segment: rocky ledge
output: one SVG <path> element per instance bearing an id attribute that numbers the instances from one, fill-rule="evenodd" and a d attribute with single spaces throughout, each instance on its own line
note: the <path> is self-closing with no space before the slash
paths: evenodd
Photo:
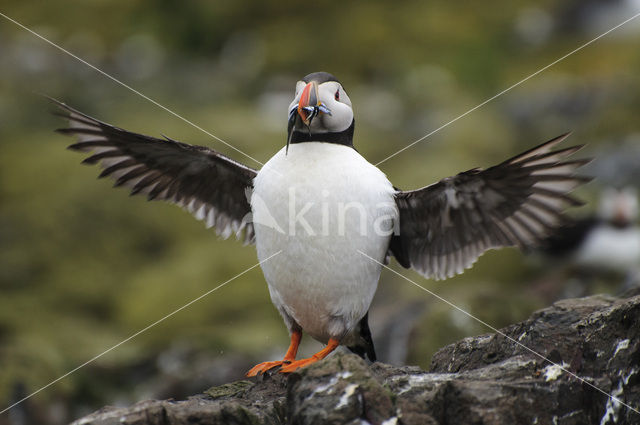
<path id="1" fill-rule="evenodd" d="M 238 381 L 217 387 L 183 401 L 165 400 L 144 401 L 125 408 L 105 407 L 73 424 L 158 424 L 422 424 L 640 424 L 640 290 L 619 297 L 601 295 L 556 302 L 553 306 L 536 312 L 526 321 L 506 327 L 499 332 L 468 338 L 443 348 L 435 354 L 429 372 L 413 367 L 394 367 L 379 363 L 369 365 L 355 355 L 339 353 L 318 364 L 287 376 L 276 374 L 251 381 Z M 545 356 L 545 360 L 526 348 Z"/>

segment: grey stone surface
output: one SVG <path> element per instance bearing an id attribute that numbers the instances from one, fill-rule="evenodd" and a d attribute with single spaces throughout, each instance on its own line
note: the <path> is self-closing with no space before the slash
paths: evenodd
<path id="1" fill-rule="evenodd" d="M 355 355 L 339 353 L 317 364 L 287 376 L 275 374 L 248 381 L 238 381 L 217 387 L 183 401 L 163 400 L 144 401 L 126 408 L 105 408 L 73 423 L 102 425 L 113 424 L 139 425 L 198 424 L 445 424 L 640 424 L 640 414 L 603 394 L 596 387 L 638 410 L 640 406 L 640 294 L 638 290 L 619 297 L 602 295 L 556 302 L 553 306 L 536 312 L 526 321 L 509 326 L 496 333 L 467 338 L 444 348 L 435 354 L 429 372 L 413 367 L 395 367 L 379 363 L 368 365 Z M 556 364 L 556 366 L 525 348 L 531 348 Z"/>

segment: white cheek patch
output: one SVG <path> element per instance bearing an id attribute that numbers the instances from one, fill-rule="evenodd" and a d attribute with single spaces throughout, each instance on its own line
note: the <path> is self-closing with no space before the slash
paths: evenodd
<path id="1" fill-rule="evenodd" d="M 340 132 L 349 128 L 353 120 L 353 112 L 350 107 L 340 102 L 335 101 L 328 105 L 331 110 L 331 114 L 330 116 L 326 114 L 321 115 L 322 126 L 326 128 L 327 131 L 332 132 Z"/>

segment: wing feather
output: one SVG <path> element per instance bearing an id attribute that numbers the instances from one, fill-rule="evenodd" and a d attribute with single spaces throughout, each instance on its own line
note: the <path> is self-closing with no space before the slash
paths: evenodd
<path id="1" fill-rule="evenodd" d="M 62 134 L 75 136 L 78 141 L 70 145 L 69 149 L 89 154 L 82 163 L 101 166 L 102 170 L 98 177 L 111 177 L 115 186 L 129 187 L 131 195 L 144 194 L 150 200 L 164 200 L 178 205 L 190 212 L 198 219 L 204 221 L 207 227 L 216 227 L 217 233 L 225 237 L 235 234 L 246 243 L 253 242 L 254 234 L 253 225 L 245 219 L 250 212 L 250 205 L 245 190 L 252 187 L 257 172 L 209 148 L 186 144 L 167 138 L 162 139 L 133 133 L 97 120 L 62 103 L 51 99 L 61 109 L 55 113 L 69 121 L 69 127 L 56 130 Z"/>
<path id="2" fill-rule="evenodd" d="M 389 250 L 406 267 L 412 267 L 427 277 L 442 279 L 458 274 L 473 264 L 485 250 L 514 245 L 524 250 L 537 244 L 566 220 L 563 211 L 566 207 L 582 205 L 580 201 L 570 196 L 568 192 L 589 181 L 587 177 L 575 175 L 576 170 L 590 161 L 565 159 L 580 150 L 582 145 L 556 150 L 552 150 L 569 135 L 564 134 L 485 170 L 476 168 L 414 191 L 400 191 L 395 195 L 400 217 L 399 234 L 395 235 Z"/>

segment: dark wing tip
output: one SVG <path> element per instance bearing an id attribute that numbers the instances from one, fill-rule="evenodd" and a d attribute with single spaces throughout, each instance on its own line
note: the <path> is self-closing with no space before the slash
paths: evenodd
<path id="1" fill-rule="evenodd" d="M 570 130 L 557 136 L 544 143 L 543 145 L 555 144 L 559 144 L 571 135 L 572 135 L 573 132 L 574 131 Z"/>
<path id="2" fill-rule="evenodd" d="M 77 113 L 81 115 L 83 114 L 75 110 L 69 106 L 65 103 L 47 95 L 43 95 L 49 102 L 53 104 L 56 108 L 51 110 L 51 115 L 58 116 L 63 118 L 70 119 L 72 113 Z"/>
<path id="3" fill-rule="evenodd" d="M 45 94 L 40 94 L 49 101 L 57 106 L 61 107 L 64 109 L 68 108 L 67 107 L 67 105 L 63 102 L 56 99 L 50 96 Z"/>
<path id="4" fill-rule="evenodd" d="M 547 156 L 562 154 L 566 156 L 575 153 L 581 149 L 586 145 L 582 144 L 576 145 L 569 148 L 562 149 L 557 151 L 552 151 L 553 148 L 565 140 L 572 132 L 568 132 L 555 137 L 549 140 L 508 159 L 497 166 L 505 164 L 515 164 L 528 161 L 535 157 L 541 158 Z"/>
<path id="5" fill-rule="evenodd" d="M 112 126 L 75 109 L 69 106 L 65 103 L 45 95 L 47 99 L 59 108 L 51 111 L 52 114 L 66 119 L 70 121 L 97 127 L 103 126 L 108 127 L 112 127 Z M 58 129 L 55 131 L 64 134 L 74 133 L 72 132 L 78 129 L 69 128 L 67 129 Z"/>

